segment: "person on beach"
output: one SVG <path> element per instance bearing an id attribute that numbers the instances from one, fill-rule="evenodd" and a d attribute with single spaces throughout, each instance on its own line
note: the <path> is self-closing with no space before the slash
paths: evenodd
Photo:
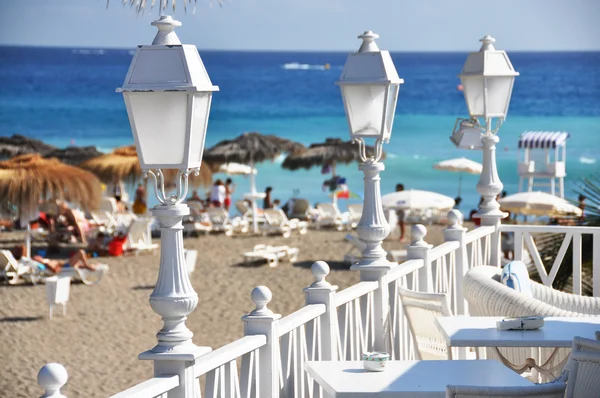
<path id="1" fill-rule="evenodd" d="M 45 269 L 58 274 L 64 267 L 83 268 L 92 270 L 96 270 L 96 266 L 87 262 L 87 253 L 82 249 L 79 250 L 74 252 L 70 255 L 69 260 L 62 260 L 50 259 L 37 255 L 33 256 L 31 259 L 40 264 Z M 17 260 L 21 260 L 24 256 L 26 252 L 26 247 L 23 245 L 16 248 L 12 251 L 13 255 Z"/>
<path id="2" fill-rule="evenodd" d="M 147 212 L 146 195 L 146 190 L 142 184 L 138 184 L 135 194 L 135 199 L 132 208 L 133 213 L 137 215 L 142 215 Z"/>
<path id="3" fill-rule="evenodd" d="M 217 179 L 213 185 L 210 197 L 211 205 L 214 207 L 223 207 L 225 202 L 226 194 L 226 189 L 221 179 Z"/>
<path id="4" fill-rule="evenodd" d="M 266 188 L 265 193 L 265 197 L 263 200 L 263 209 L 271 209 L 273 205 L 271 198 L 271 193 L 273 189 L 273 188 L 269 186 L 269 187 Z"/>
<path id="5" fill-rule="evenodd" d="M 401 243 L 405 242 L 406 241 L 405 232 L 405 211 L 400 209 L 396 211 L 400 233 L 400 237 L 399 239 Z M 399 182 L 396 186 L 396 192 L 399 192 L 404 191 L 404 185 L 400 183 Z"/>
<path id="6" fill-rule="evenodd" d="M 203 203 L 204 202 L 200 197 L 198 194 L 197 190 L 195 190 L 192 192 L 192 196 L 188 199 L 188 203 L 190 201 L 195 201 Z"/>
<path id="7" fill-rule="evenodd" d="M 233 184 L 232 179 L 228 178 L 225 183 L 226 195 L 224 201 L 224 207 L 228 212 L 232 202 L 231 195 L 234 193 L 235 189 L 235 184 Z"/>

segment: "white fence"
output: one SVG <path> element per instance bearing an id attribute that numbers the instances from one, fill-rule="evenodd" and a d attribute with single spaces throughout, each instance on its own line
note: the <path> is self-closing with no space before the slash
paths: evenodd
<path id="1" fill-rule="evenodd" d="M 330 270 L 326 263 L 319 261 L 311 266 L 315 282 L 305 288 L 306 306 L 283 318 L 271 312 L 267 306 L 271 299 L 271 292 L 263 286 L 253 289 L 251 297 L 257 308 L 244 317 L 244 337 L 196 359 L 184 381 L 177 375 L 160 375 L 113 396 L 117 398 L 147 397 L 196 398 L 199 390 L 199 378 L 204 377 L 202 397 L 289 397 L 300 398 L 321 396 L 321 391 L 304 370 L 305 362 L 311 360 L 360 360 L 362 352 L 374 350 L 387 350 L 395 360 L 415 359 L 415 348 L 398 294 L 399 287 L 425 292 L 442 292 L 448 295 L 453 315 L 469 314 L 462 290 L 462 277 L 472 267 L 489 264 L 492 250 L 501 249 L 491 247 L 492 235 L 511 231 L 515 236 L 515 258 L 520 259 L 527 248 L 545 284 L 551 284 L 569 243 L 573 242 L 574 252 L 573 261 L 575 293 L 580 293 L 581 271 L 581 238 L 583 234 L 593 234 L 593 277 L 594 295 L 600 295 L 600 228 L 572 227 L 548 227 L 503 225 L 497 230 L 493 227 L 481 227 L 468 232 L 462 227 L 460 214 L 454 211 L 448 217 L 450 224 L 445 233 L 446 242 L 433 248 L 424 241 L 426 229 L 420 224 L 413 228 L 413 242 L 408 249 L 408 261 L 376 273 L 361 271 L 361 282 L 339 292 L 325 280 Z M 550 274 L 546 275 L 531 234 L 543 232 L 565 234 L 564 242 Z"/>

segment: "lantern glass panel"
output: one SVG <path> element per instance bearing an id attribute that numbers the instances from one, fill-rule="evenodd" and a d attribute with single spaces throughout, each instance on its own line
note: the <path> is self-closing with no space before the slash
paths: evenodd
<path id="1" fill-rule="evenodd" d="M 149 168 L 156 166 L 164 167 L 170 165 L 178 169 L 184 161 L 184 152 L 186 141 L 187 119 L 187 93 L 145 92 L 124 92 L 130 121 L 139 146 L 138 151 L 144 167 Z"/>
<path id="2" fill-rule="evenodd" d="M 343 99 L 344 99 L 352 137 L 377 137 L 381 135 L 381 131 L 383 112 L 386 101 L 385 95 L 386 89 L 386 85 L 374 85 L 362 84 L 360 85 L 342 85 L 342 91 Z"/>
<path id="3" fill-rule="evenodd" d="M 461 78 L 461 82 L 463 85 L 463 91 L 469 113 L 472 117 L 485 116 L 484 84 L 484 80 L 483 76 L 474 76 L 470 77 Z"/>
<path id="4" fill-rule="evenodd" d="M 399 85 L 389 85 L 388 93 L 385 125 L 384 139 L 389 139 L 391 135 L 395 112 L 399 90 Z"/>
<path id="5" fill-rule="evenodd" d="M 511 95 L 513 77 L 498 76 L 496 77 L 487 77 L 486 86 L 487 84 L 487 97 L 486 112 L 488 117 L 503 117 L 506 115 Z"/>
<path id="6" fill-rule="evenodd" d="M 193 104 L 191 126 L 190 149 L 189 162 L 190 167 L 199 167 L 202 159 L 203 150 L 211 101 L 212 93 L 210 92 L 194 93 L 193 100 Z"/>

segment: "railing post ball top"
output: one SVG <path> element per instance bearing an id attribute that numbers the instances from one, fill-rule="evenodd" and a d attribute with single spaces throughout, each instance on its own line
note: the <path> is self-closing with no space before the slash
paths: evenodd
<path id="1" fill-rule="evenodd" d="M 256 308 L 251 311 L 250 315 L 254 316 L 267 315 L 273 315 L 273 312 L 267 308 L 267 304 L 272 300 L 272 293 L 268 287 L 264 286 L 258 286 L 253 289 L 251 293 L 251 301 L 255 304 Z"/>
<path id="2" fill-rule="evenodd" d="M 448 222 L 448 229 L 462 229 L 463 222 L 464 218 L 462 213 L 458 210 L 457 209 L 453 209 L 448 212 L 447 216 Z"/>
<path id="3" fill-rule="evenodd" d="M 422 224 L 415 224 L 412 228 L 411 230 L 412 240 L 411 246 L 424 247 L 428 247 L 430 246 L 424 239 L 427 234 L 427 228 Z"/>
<path id="4" fill-rule="evenodd" d="M 68 373 L 64 366 L 58 363 L 48 363 L 41 368 L 37 376 L 37 381 L 40 386 L 45 389 L 45 394 L 40 398 L 67 398 L 60 393 L 60 389 L 67 383 L 68 377 Z"/>
<path id="5" fill-rule="evenodd" d="M 314 288 L 321 287 L 329 287 L 332 285 L 327 281 L 325 279 L 330 272 L 330 268 L 328 264 L 324 261 L 316 261 L 311 267 L 311 271 L 316 281 L 312 283 L 310 287 Z"/>

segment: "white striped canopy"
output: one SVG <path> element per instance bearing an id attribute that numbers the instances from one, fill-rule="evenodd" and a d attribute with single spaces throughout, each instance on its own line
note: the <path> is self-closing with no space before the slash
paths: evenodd
<path id="1" fill-rule="evenodd" d="M 558 132 L 536 131 L 528 131 L 521 134 L 518 145 L 519 148 L 539 148 L 543 149 L 550 148 L 555 148 L 566 144 L 566 140 L 571 136 L 568 132 Z"/>

